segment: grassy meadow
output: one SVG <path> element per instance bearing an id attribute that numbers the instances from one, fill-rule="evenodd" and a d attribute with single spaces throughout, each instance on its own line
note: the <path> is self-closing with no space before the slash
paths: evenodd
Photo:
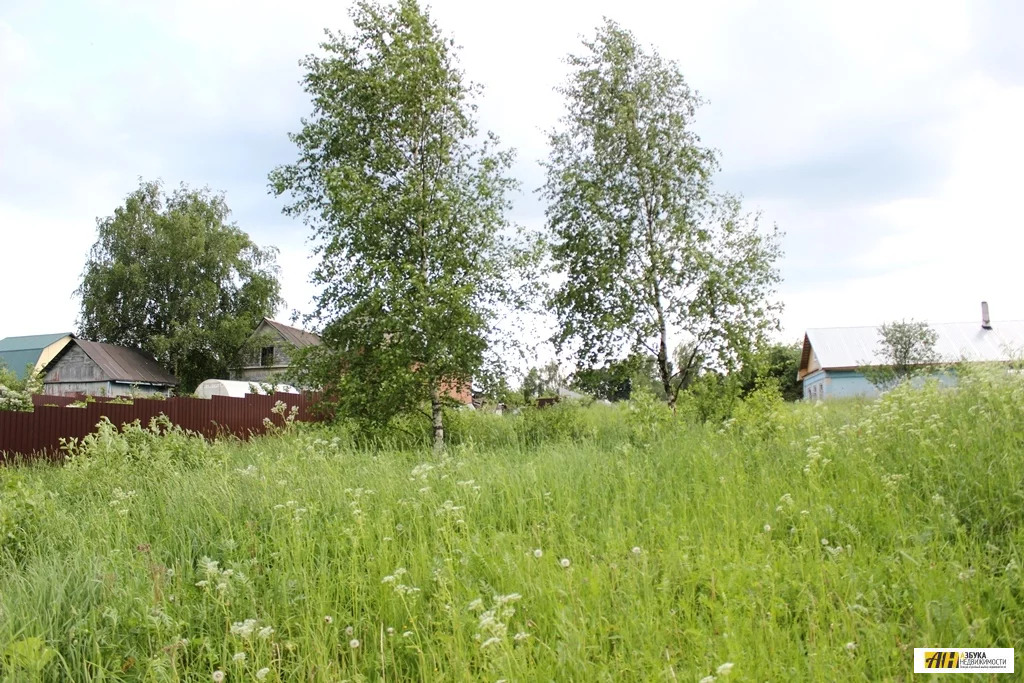
<path id="1" fill-rule="evenodd" d="M 1024 647 L 1024 379 L 978 373 L 966 377 L 958 390 L 900 389 L 875 402 L 784 405 L 768 392 L 753 395 L 725 424 L 700 425 L 647 399 L 617 406 L 560 407 L 513 416 L 453 415 L 451 448 L 439 456 L 408 438 L 358 442 L 342 427 L 300 427 L 247 443 L 208 443 L 180 434 L 103 430 L 62 467 L 35 465 L 0 470 L 0 679 L 14 681 L 434 681 L 870 681 L 911 679 L 913 647 Z"/>

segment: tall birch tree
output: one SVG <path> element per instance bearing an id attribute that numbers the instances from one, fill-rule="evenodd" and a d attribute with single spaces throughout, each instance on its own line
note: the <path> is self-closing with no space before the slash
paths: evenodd
<path id="1" fill-rule="evenodd" d="M 351 12 L 354 29 L 348 34 L 328 32 L 321 53 L 305 57 L 303 86 L 312 99 L 313 111 L 292 139 L 298 149 L 298 160 L 271 173 L 272 191 L 291 198 L 284 213 L 301 217 L 310 225 L 317 263 L 311 281 L 320 288 L 313 317 L 322 331 L 324 345 L 307 350 L 300 357 L 304 383 L 322 388 L 341 414 L 377 426 L 402 413 L 420 413 L 430 420 L 435 448 L 444 446 L 444 406 L 454 392 L 465 389 L 484 368 L 499 312 L 525 303 L 513 272 L 532 260 L 530 246 L 506 221 L 512 152 L 500 149 L 495 136 L 478 134 L 474 101 L 479 89 L 467 82 L 457 64 L 455 47 L 415 0 L 400 0 L 393 6 L 359 1 Z"/>
<path id="2" fill-rule="evenodd" d="M 608 19 L 580 54 L 569 56 L 570 77 L 560 89 L 568 110 L 550 136 L 546 182 L 541 191 L 548 203 L 546 216 L 554 266 L 562 281 L 549 300 L 560 324 L 555 343 L 573 347 L 581 369 L 644 348 L 656 358 L 657 371 L 670 405 L 694 377 L 704 362 L 731 369 L 776 326 L 780 306 L 771 301 L 779 278 L 775 263 L 780 254 L 778 229 L 761 230 L 756 216 L 744 212 L 739 198 L 716 194 L 711 183 L 718 168 L 716 152 L 702 144 L 691 124 L 701 100 L 688 86 L 677 64 L 640 45 L 631 33 Z"/>

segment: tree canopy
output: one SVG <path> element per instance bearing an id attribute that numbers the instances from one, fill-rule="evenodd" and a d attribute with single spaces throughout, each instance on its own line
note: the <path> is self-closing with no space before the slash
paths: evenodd
<path id="1" fill-rule="evenodd" d="M 443 408 L 450 390 L 468 385 L 484 369 L 500 312 L 524 305 L 524 288 L 517 287 L 515 273 L 535 258 L 530 243 L 506 221 L 507 193 L 517 185 L 508 174 L 513 154 L 499 148 L 495 136 L 478 134 L 474 101 L 478 89 L 467 82 L 458 67 L 453 45 L 415 0 L 401 0 L 393 6 L 359 1 L 352 10 L 353 30 L 350 34 L 328 33 L 320 54 L 306 57 L 303 84 L 314 108 L 292 140 L 298 149 L 298 160 L 271 173 L 272 192 L 290 197 L 285 214 L 303 217 L 312 229 L 317 264 L 311 279 L 320 289 L 312 319 L 322 328 L 323 344 L 299 354 L 299 372 L 304 383 L 323 388 L 341 414 L 376 426 L 400 414 L 421 412 L 431 420 L 435 446 L 444 444 Z"/>
<path id="2" fill-rule="evenodd" d="M 938 333 L 925 322 L 910 320 L 886 322 L 878 329 L 878 341 L 874 358 L 867 362 L 861 369 L 866 378 L 880 390 L 884 390 L 913 377 L 934 372 L 941 359 L 935 348 L 938 338 Z"/>
<path id="3" fill-rule="evenodd" d="M 228 222 L 230 212 L 223 196 L 183 185 L 167 195 L 159 182 L 142 182 L 110 216 L 97 220 L 97 239 L 90 251 L 77 293 L 81 298 L 79 333 L 84 338 L 148 351 L 180 379 L 180 391 L 192 391 L 203 379 L 224 377 L 245 346 L 247 339 L 263 317 L 272 315 L 280 303 L 276 249 L 259 247 L 236 224 Z"/>
<path id="4" fill-rule="evenodd" d="M 584 45 L 584 53 L 568 57 L 571 74 L 561 89 L 568 111 L 551 134 L 546 183 L 541 190 L 548 202 L 547 215 L 554 265 L 563 280 L 549 301 L 560 323 L 556 344 L 572 346 L 582 369 L 644 348 L 656 358 L 660 380 L 670 404 L 695 375 L 702 361 L 730 370 L 776 326 L 780 306 L 772 300 L 779 277 L 775 264 L 780 254 L 778 229 L 760 230 L 758 217 L 744 212 L 739 198 L 715 193 L 711 182 L 718 167 L 716 152 L 702 145 L 691 124 L 701 100 L 688 86 L 676 63 L 663 60 L 655 50 L 645 50 L 631 33 L 609 20 Z M 675 363 L 670 350 L 676 337 L 687 352 Z"/>

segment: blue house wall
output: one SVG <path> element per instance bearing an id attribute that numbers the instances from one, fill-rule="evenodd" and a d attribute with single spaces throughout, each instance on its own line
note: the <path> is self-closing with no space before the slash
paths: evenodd
<path id="1" fill-rule="evenodd" d="M 845 398 L 858 397 L 877 397 L 879 393 L 878 389 L 867 380 L 860 372 L 853 370 L 828 370 L 820 369 L 805 376 L 803 382 L 803 395 L 805 399 Z"/>
<path id="2" fill-rule="evenodd" d="M 803 382 L 803 399 L 850 398 L 856 397 L 873 398 L 880 395 L 880 391 L 857 370 L 830 370 L 820 369 L 805 376 Z M 948 372 L 939 372 L 929 378 L 921 377 L 916 378 L 911 382 L 916 385 L 924 382 L 928 379 L 936 378 L 942 386 L 954 386 L 956 382 L 956 376 Z"/>

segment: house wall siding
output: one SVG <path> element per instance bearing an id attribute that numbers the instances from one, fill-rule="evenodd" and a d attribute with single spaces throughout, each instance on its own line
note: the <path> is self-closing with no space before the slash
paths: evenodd
<path id="1" fill-rule="evenodd" d="M 858 398 L 875 398 L 881 393 L 861 372 L 854 370 L 819 370 L 805 376 L 803 386 L 803 399 Z M 949 372 L 939 372 L 925 377 L 918 377 L 913 379 L 913 384 L 918 386 L 931 379 L 937 379 L 940 385 L 948 387 L 955 386 L 957 381 L 955 375 Z"/>
<path id="2" fill-rule="evenodd" d="M 85 352 L 81 347 L 74 345 L 64 355 L 46 374 L 44 378 L 44 384 L 55 383 L 90 383 L 101 382 L 106 385 L 101 369 Z"/>

